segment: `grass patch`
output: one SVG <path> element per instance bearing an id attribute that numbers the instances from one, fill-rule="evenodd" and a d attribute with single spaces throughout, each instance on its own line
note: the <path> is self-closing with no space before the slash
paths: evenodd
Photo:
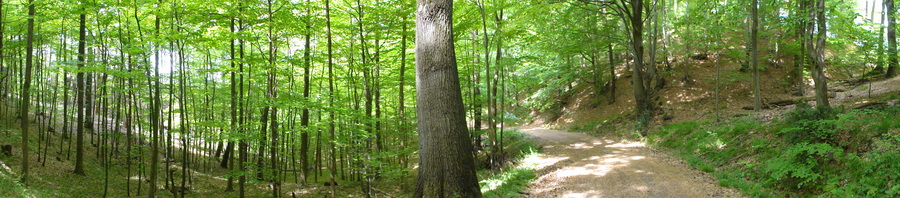
<path id="1" fill-rule="evenodd" d="M 509 159 L 507 163 L 498 171 L 487 169 L 477 171 L 480 179 L 479 183 L 484 197 L 516 197 L 522 195 L 522 192 L 536 179 L 535 170 L 536 164 L 530 163 L 523 163 L 523 159 L 530 157 L 536 157 L 539 153 L 539 149 L 528 136 L 529 135 L 516 131 L 506 131 L 503 136 L 505 142 L 504 153 Z"/>

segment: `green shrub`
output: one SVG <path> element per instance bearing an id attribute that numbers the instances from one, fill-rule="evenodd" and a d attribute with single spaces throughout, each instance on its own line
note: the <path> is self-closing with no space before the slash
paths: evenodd
<path id="1" fill-rule="evenodd" d="M 694 121 L 673 124 L 661 127 L 658 132 L 647 137 L 649 145 L 669 148 L 690 165 L 702 171 L 709 172 L 719 179 L 720 185 L 735 187 L 752 197 L 808 197 L 812 196 L 833 197 L 900 197 L 900 115 L 900 106 L 891 106 L 866 110 L 849 111 L 826 109 L 816 109 L 804 104 L 786 114 L 783 120 L 765 124 L 749 119 L 738 119 L 717 123 L 709 121 Z"/>
<path id="2" fill-rule="evenodd" d="M 786 148 L 781 156 L 767 160 L 764 170 L 770 175 L 769 182 L 776 185 L 787 187 L 795 187 L 799 189 L 805 187 L 817 189 L 831 173 L 827 166 L 837 161 L 839 157 L 843 155 L 843 150 L 824 143 L 799 143 Z"/>
<path id="3" fill-rule="evenodd" d="M 834 143 L 834 138 L 836 133 L 834 120 L 836 117 L 834 110 L 828 108 L 822 109 L 816 108 L 812 108 L 805 103 L 798 103 L 797 107 L 793 110 L 786 114 L 785 124 L 783 128 L 776 133 L 783 136 L 789 143 L 797 144 L 798 143 Z"/>

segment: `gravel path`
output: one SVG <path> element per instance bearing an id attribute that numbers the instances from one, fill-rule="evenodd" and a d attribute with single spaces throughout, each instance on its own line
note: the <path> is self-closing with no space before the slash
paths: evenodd
<path id="1" fill-rule="evenodd" d="M 537 172 L 538 178 L 527 191 L 526 197 L 558 197 L 563 198 L 614 197 L 743 197 L 735 190 L 717 185 L 717 181 L 705 173 L 691 168 L 679 160 L 649 148 L 638 142 L 623 142 L 597 138 L 584 134 L 536 128 L 520 130 L 534 137 L 543 148 L 541 156 L 525 159 L 527 164 L 529 162 L 538 164 Z"/>

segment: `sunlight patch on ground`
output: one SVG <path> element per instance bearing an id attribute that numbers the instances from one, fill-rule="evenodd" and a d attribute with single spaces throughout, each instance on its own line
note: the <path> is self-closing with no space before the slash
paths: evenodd
<path id="1" fill-rule="evenodd" d="M 638 186 L 634 186 L 633 188 L 639 191 L 648 191 L 650 190 L 649 187 L 640 185 L 636 185 Z"/>
<path id="2" fill-rule="evenodd" d="M 537 155 L 533 155 L 524 159 L 523 161 L 533 163 L 536 170 L 537 169 L 542 169 L 550 166 L 557 163 L 558 162 L 569 159 L 569 157 L 550 157 Z"/>
<path id="3" fill-rule="evenodd" d="M 589 145 L 586 143 L 574 143 L 576 144 L 571 144 L 565 147 L 568 149 L 591 149 L 595 147 L 593 145 Z"/>
<path id="4" fill-rule="evenodd" d="M 300 195 L 310 194 L 311 192 L 309 190 L 305 189 L 300 189 L 292 191 L 291 190 L 291 194 Z"/>
<path id="5" fill-rule="evenodd" d="M 600 197 L 596 195 L 602 194 L 601 193 L 601 192 L 594 190 L 590 190 L 592 191 L 573 193 L 568 193 L 564 195 L 561 196 L 561 198 L 577 198 L 596 197 Z"/>
<path id="6" fill-rule="evenodd" d="M 572 167 L 561 169 L 556 171 L 556 176 L 563 178 L 568 177 L 590 175 L 600 177 L 606 176 L 611 171 L 616 168 L 627 166 L 629 165 L 631 161 L 647 158 L 643 156 L 628 156 L 607 154 L 602 157 L 595 156 L 587 159 L 596 162 L 579 167 Z"/>
<path id="7" fill-rule="evenodd" d="M 645 144 L 641 142 L 623 142 L 619 143 L 608 145 L 605 147 L 614 148 L 632 148 L 641 147 L 645 147 Z"/>
<path id="8" fill-rule="evenodd" d="M 669 104 L 673 104 L 673 102 L 678 102 L 682 103 L 695 101 L 695 100 L 703 98 L 709 97 L 710 93 L 711 92 L 699 92 L 695 93 L 690 91 L 702 91 L 698 88 L 690 88 L 688 89 L 675 94 L 674 99 L 676 100 L 667 100 L 666 103 Z"/>

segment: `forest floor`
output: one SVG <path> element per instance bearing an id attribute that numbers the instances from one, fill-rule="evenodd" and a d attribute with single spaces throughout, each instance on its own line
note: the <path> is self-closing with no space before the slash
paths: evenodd
<path id="1" fill-rule="evenodd" d="M 525 163 L 535 163 L 537 179 L 527 191 L 525 197 L 558 197 L 562 198 L 569 197 L 743 197 L 737 190 L 720 186 L 713 177 L 706 173 L 692 168 L 681 160 L 654 149 L 646 147 L 642 142 L 618 141 L 590 136 L 585 134 L 538 128 L 519 130 L 534 137 L 542 148 L 542 155 L 524 159 Z"/>

